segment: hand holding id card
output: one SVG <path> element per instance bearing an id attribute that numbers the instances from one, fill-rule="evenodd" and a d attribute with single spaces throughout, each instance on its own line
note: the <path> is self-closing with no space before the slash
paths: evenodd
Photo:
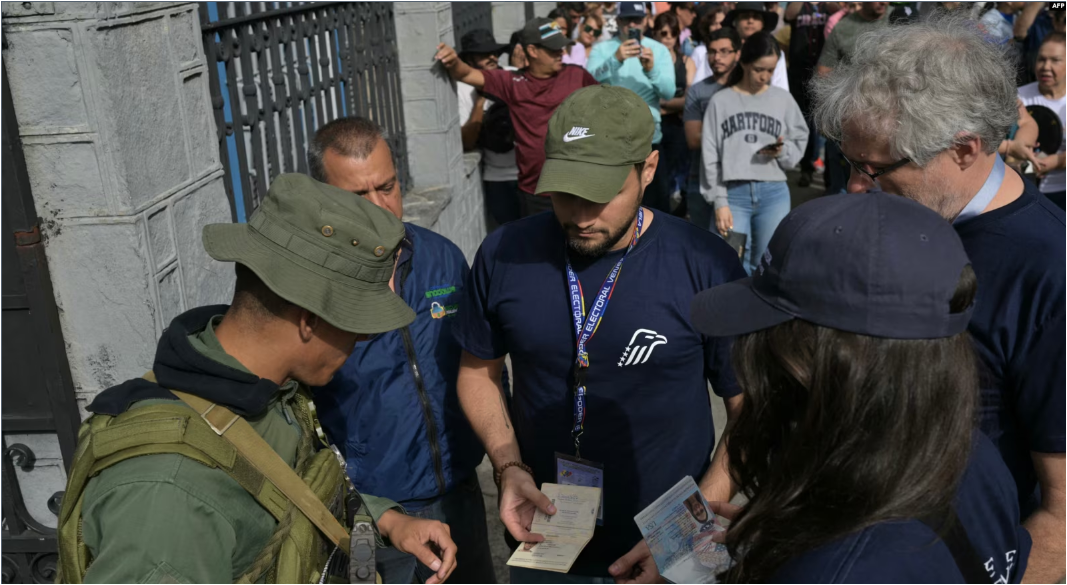
<path id="1" fill-rule="evenodd" d="M 725 531 L 728 521 L 712 512 L 692 477 L 686 476 L 634 518 L 651 552 L 661 576 L 672 583 L 716 583 L 716 575 L 730 567 L 732 561 L 725 545 L 711 540 L 713 534 Z"/>

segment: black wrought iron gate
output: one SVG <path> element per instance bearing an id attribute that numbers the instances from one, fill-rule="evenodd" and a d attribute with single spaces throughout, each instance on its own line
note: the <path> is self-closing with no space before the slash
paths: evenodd
<path id="1" fill-rule="evenodd" d="M 452 2 L 451 6 L 455 39 L 457 49 L 464 34 L 477 29 L 485 29 L 493 32 L 492 13 L 492 2 Z M 498 39 L 499 42 L 507 42 L 507 39 Z"/>
<path id="2" fill-rule="evenodd" d="M 236 220 L 246 217 L 259 205 L 273 177 L 284 172 L 306 172 L 307 141 L 322 124 L 352 114 L 371 118 L 386 130 L 402 185 L 406 187 L 408 174 L 393 5 L 385 2 L 309 3 L 305 2 L 201 2 L 200 13 L 205 53 L 211 70 L 210 87 L 227 190 Z"/>
<path id="3" fill-rule="evenodd" d="M 33 470 L 36 457 L 29 445 L 9 443 L 10 435 L 53 434 L 57 437 L 65 466 L 69 468 L 76 445 L 77 431 L 80 420 L 49 276 L 37 215 L 31 193 L 5 66 L 2 75 L 2 165 L 3 240 L 2 245 L 2 427 L 3 438 L 2 501 L 2 583 L 54 583 L 56 564 L 55 531 L 30 514 L 18 476 Z M 48 499 L 48 508 L 57 514 L 62 491 Z"/>

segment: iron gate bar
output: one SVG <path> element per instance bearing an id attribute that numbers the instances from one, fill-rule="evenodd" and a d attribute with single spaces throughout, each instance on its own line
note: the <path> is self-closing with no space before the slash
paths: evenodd
<path id="1" fill-rule="evenodd" d="M 77 445 L 77 432 L 81 421 L 60 326 L 45 255 L 43 241 L 38 238 L 34 242 L 16 246 L 25 285 L 25 293 L 35 329 L 20 341 L 38 343 L 37 350 L 45 377 L 40 380 L 51 407 L 52 426 L 38 430 L 57 432 L 64 464 L 69 468 Z M 18 134 L 18 123 L 10 93 L 5 63 L 2 68 L 3 95 L 2 100 L 3 135 L 2 142 L 3 172 L 3 211 L 15 232 L 39 232 L 39 221 L 32 196 L 21 140 Z M 11 410 L 5 408 L 4 417 L 10 416 Z"/>
<path id="2" fill-rule="evenodd" d="M 232 126 L 225 121 L 225 102 L 222 95 L 218 72 L 217 65 L 222 60 L 219 56 L 216 42 L 204 42 L 205 57 L 208 67 L 207 75 L 209 82 L 209 89 L 216 126 L 220 158 L 223 162 L 224 167 L 229 168 L 229 161 L 227 143 L 227 137 L 233 134 Z M 198 8 L 204 39 L 215 35 L 214 30 L 209 28 L 209 21 L 208 6 L 206 2 L 200 2 Z M 224 180 L 224 185 L 231 211 L 231 221 L 237 222 L 238 217 L 232 185 L 228 176 Z"/>
<path id="3" fill-rule="evenodd" d="M 201 2 L 202 31 L 206 58 L 222 67 L 224 79 L 211 82 L 212 102 L 219 131 L 219 142 L 234 219 L 238 219 L 235 192 L 239 187 L 246 217 L 264 197 L 271 179 L 282 172 L 307 172 L 307 141 L 321 125 L 345 115 L 361 115 L 372 119 L 385 129 L 403 188 L 408 180 L 398 62 L 392 4 L 348 2 L 344 3 L 272 3 L 278 8 L 266 8 L 260 3 L 218 3 L 218 20 L 209 23 L 213 10 Z M 224 122 L 227 101 L 232 114 L 230 125 Z"/>
<path id="4" fill-rule="evenodd" d="M 12 347 L 28 347 L 30 360 L 17 364 L 5 363 L 13 374 L 11 379 L 6 379 L 2 445 L 2 511 L 4 523 L 2 538 L 2 572 L 4 582 L 53 582 L 57 563 L 55 530 L 41 524 L 27 509 L 13 459 L 14 454 L 8 451 L 7 433 L 55 433 L 65 467 L 69 470 L 76 447 L 78 427 L 81 421 L 63 340 L 35 205 L 31 190 L 5 63 L 2 67 L 2 163 L 3 223 L 7 239 L 0 243 L 17 261 L 3 263 L 6 291 L 13 282 L 21 294 L 5 295 L 3 310 L 8 323 L 18 323 L 14 339 L 10 329 L 4 331 L 4 362 L 20 356 L 10 353 Z M 44 399 L 43 404 L 22 396 L 26 391 Z M 5 53 L 9 50 L 5 36 L 1 42 Z"/>
<path id="5" fill-rule="evenodd" d="M 221 19 L 216 22 L 208 22 L 205 18 L 201 28 L 202 33 L 214 32 L 220 29 L 239 25 L 254 22 L 260 18 L 255 14 L 226 19 Z M 272 16 L 284 16 L 314 10 L 320 8 L 313 3 L 308 3 L 282 8 L 272 9 L 270 12 Z M 202 17 L 207 15 L 202 13 Z"/>
<path id="6" fill-rule="evenodd" d="M 453 21 L 453 26 L 456 44 L 457 46 L 465 34 L 477 29 L 493 30 L 492 19 L 492 2 L 451 2 Z"/>

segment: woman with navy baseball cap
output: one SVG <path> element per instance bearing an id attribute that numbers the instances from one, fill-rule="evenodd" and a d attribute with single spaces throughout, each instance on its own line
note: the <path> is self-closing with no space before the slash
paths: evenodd
<path id="1" fill-rule="evenodd" d="M 692 303 L 692 323 L 708 336 L 734 336 L 733 363 L 744 397 L 742 412 L 727 437 L 731 476 L 749 500 L 741 509 L 722 503 L 712 505 L 733 521 L 724 539 L 736 563 L 720 577 L 731 582 L 1020 582 L 1032 541 L 1020 523 L 1014 481 L 989 439 L 974 429 L 977 392 L 976 364 L 967 330 L 977 283 L 963 247 L 951 225 L 929 209 L 904 198 L 875 192 L 820 198 L 796 208 L 781 222 L 753 276 L 701 292 Z"/>

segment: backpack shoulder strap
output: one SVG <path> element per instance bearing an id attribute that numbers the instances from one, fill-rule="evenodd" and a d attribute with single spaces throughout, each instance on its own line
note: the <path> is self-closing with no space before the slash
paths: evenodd
<path id="1" fill-rule="evenodd" d="M 242 457 L 246 460 L 290 501 L 341 550 L 349 550 L 350 534 L 296 473 L 252 427 L 246 420 L 223 406 L 184 392 L 170 389 L 176 396 L 191 407 L 216 434 L 229 442 Z"/>

